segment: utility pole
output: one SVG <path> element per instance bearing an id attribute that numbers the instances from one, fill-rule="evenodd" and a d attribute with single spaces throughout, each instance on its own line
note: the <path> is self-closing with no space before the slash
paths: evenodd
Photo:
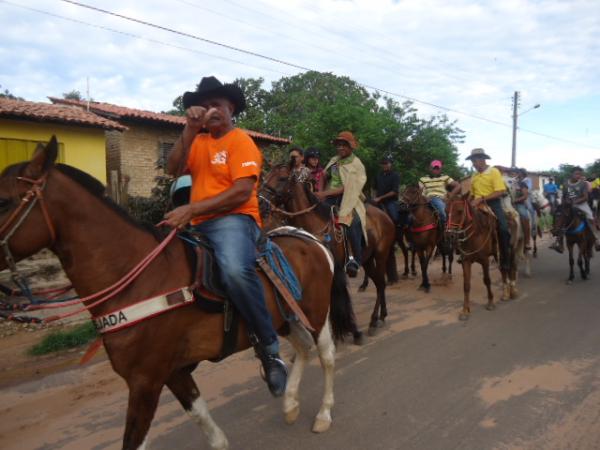
<path id="1" fill-rule="evenodd" d="M 517 114 L 519 98 L 519 92 L 515 90 L 513 100 L 513 118 L 512 141 L 512 150 L 511 167 L 516 167 L 516 142 L 517 124 L 517 120 L 518 114 Z"/>

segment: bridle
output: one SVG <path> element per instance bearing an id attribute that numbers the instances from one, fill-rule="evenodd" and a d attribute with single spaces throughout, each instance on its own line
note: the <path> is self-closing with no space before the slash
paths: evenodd
<path id="1" fill-rule="evenodd" d="M 279 177 L 279 184 L 285 184 L 280 189 L 264 184 L 261 188 L 258 197 L 266 206 L 265 213 L 271 216 L 273 212 L 283 215 L 286 218 L 291 218 L 303 215 L 313 211 L 319 206 L 319 202 L 317 201 L 308 207 L 297 211 L 291 212 L 285 210 L 278 206 L 287 204 L 292 195 L 292 191 L 291 187 L 293 183 L 302 183 L 305 187 L 308 182 L 299 180 L 293 170 L 287 177 Z M 338 227 L 333 205 L 330 209 L 330 219 L 322 229 L 311 233 L 320 238 L 327 243 L 331 238 L 331 234 L 337 243 L 343 241 L 342 231 Z"/>
<path id="2" fill-rule="evenodd" d="M 478 249 L 468 252 L 464 250 L 463 245 L 474 235 L 475 231 L 473 228 L 473 216 L 468 199 L 463 199 L 461 200 L 455 200 L 450 203 L 450 207 L 448 215 L 448 220 L 446 226 L 446 232 L 450 237 L 451 241 L 456 243 L 458 249 L 462 256 L 468 256 L 479 253 L 486 245 L 494 232 L 493 226 L 489 229 L 486 238 Z M 460 221 L 454 221 L 453 218 L 455 214 L 455 206 L 463 202 L 464 212 L 461 217 Z"/>
<path id="3" fill-rule="evenodd" d="M 51 241 L 49 247 L 53 245 L 56 239 L 56 233 L 55 228 L 50 218 L 43 193 L 47 183 L 47 173 L 37 179 L 32 179 L 25 177 L 17 177 L 16 180 L 31 184 L 31 187 L 21 199 L 21 202 L 4 223 L 0 227 L 0 236 L 3 236 L 0 241 L 0 248 L 3 254 L 5 262 L 11 273 L 11 278 L 23 293 L 30 293 L 25 278 L 18 271 L 15 261 L 9 246 L 9 241 L 19 228 L 24 222 L 38 202 L 45 220 L 50 236 Z"/>

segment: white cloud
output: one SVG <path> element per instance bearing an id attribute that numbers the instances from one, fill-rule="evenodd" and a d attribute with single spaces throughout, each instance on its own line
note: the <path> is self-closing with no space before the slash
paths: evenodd
<path id="1" fill-rule="evenodd" d="M 536 131 L 600 147 L 599 137 L 581 133 L 581 127 L 594 128 L 589 117 L 574 123 L 572 113 L 562 116 L 560 105 L 576 105 L 590 95 L 600 98 L 600 46 L 600 3 L 582 0 L 514 0 L 499 2 L 424 0 L 420 1 L 362 0 L 358 1 L 256 0 L 180 0 L 176 1 L 86 0 L 96 6 L 304 66 L 347 75 L 363 83 L 510 124 L 512 91 L 521 90 L 524 108 L 539 102 L 543 106 L 531 115 L 553 114 L 546 122 L 536 123 Z M 157 110 L 169 109 L 174 98 L 185 90 L 192 89 L 202 76 L 212 73 L 228 82 L 237 77 L 264 77 L 268 84 L 286 74 L 296 74 L 300 70 L 120 19 L 54 0 L 10 0 L 26 6 L 161 41 L 171 46 L 134 38 L 40 14 L 0 3 L 0 55 L 4 63 L 0 69 L 0 84 L 16 94 L 36 101 L 74 89 L 84 91 L 89 76 L 92 96 L 98 100 Z M 449 113 L 467 133 L 467 142 L 459 147 L 464 154 L 473 146 L 482 146 L 510 156 L 510 129 Z M 532 136 L 523 152 L 523 162 L 538 162 L 534 155 L 551 150 L 548 139 Z M 581 164 L 590 161 L 593 150 L 580 147 L 563 156 Z M 440 111 L 417 104 L 421 114 L 436 114 Z M 205 53 L 239 61 L 223 61 Z"/>

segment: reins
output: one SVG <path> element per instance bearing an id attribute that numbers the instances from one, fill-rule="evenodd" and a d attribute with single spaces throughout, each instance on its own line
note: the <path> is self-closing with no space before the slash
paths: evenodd
<path id="1" fill-rule="evenodd" d="M 38 179 L 32 179 L 24 177 L 17 177 L 18 181 L 29 183 L 32 187 L 26 192 L 16 209 L 0 227 L 0 235 L 6 233 L 0 242 L 0 247 L 4 255 L 5 260 L 11 272 L 13 280 L 24 294 L 30 298 L 31 293 L 24 279 L 18 272 L 15 261 L 9 247 L 9 240 L 24 222 L 38 202 L 50 234 L 50 247 L 56 242 L 56 232 L 44 200 L 43 191 L 47 183 L 47 173 Z M 130 285 L 156 258 L 175 237 L 177 230 L 173 229 L 166 238 L 124 276 L 112 285 L 98 292 L 86 297 L 46 304 L 32 304 L 26 307 L 23 311 L 32 311 L 44 309 L 53 309 L 76 305 L 95 300 L 93 303 L 71 312 L 60 315 L 53 316 L 43 319 L 45 323 L 69 317 L 91 309 L 104 303 L 117 295 Z M 48 291 L 52 293 L 62 291 L 67 288 L 62 288 Z"/>
<path id="2" fill-rule="evenodd" d="M 29 215 L 37 203 L 39 202 L 43 216 L 50 234 L 50 248 L 56 240 L 56 232 L 44 200 L 43 191 L 46 185 L 47 179 L 47 174 L 44 175 L 36 180 L 25 177 L 17 177 L 17 180 L 31 184 L 31 188 L 25 193 L 17 207 L 8 218 L 0 227 L 0 235 L 5 235 L 0 241 L 0 246 L 6 263 L 11 273 L 11 278 L 25 296 L 31 299 L 32 295 L 24 277 L 19 273 L 13 256 L 9 246 L 9 241 Z"/>
<path id="3" fill-rule="evenodd" d="M 475 233 L 473 216 L 468 200 L 462 200 L 466 214 L 463 214 L 460 222 L 453 222 L 452 220 L 455 204 L 460 201 L 453 201 L 450 206 L 450 207 L 446 229 L 446 233 L 453 235 L 457 245 L 457 247 L 462 256 L 470 256 L 479 253 L 487 244 L 491 237 L 494 230 L 490 228 L 485 239 L 480 247 L 476 250 L 468 252 L 463 249 L 463 244 L 473 237 Z M 469 222 L 466 227 L 465 224 L 467 218 Z"/>

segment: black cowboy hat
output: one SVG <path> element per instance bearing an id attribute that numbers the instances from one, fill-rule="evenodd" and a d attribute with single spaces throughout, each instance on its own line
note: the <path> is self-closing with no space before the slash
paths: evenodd
<path id="1" fill-rule="evenodd" d="M 234 116 L 240 113 L 246 108 L 246 103 L 243 92 L 239 86 L 235 84 L 223 84 L 214 76 L 203 77 L 197 87 L 196 91 L 189 91 L 184 93 L 182 99 L 183 106 L 186 111 L 189 107 L 198 105 L 203 101 L 210 98 L 223 97 L 231 101 L 234 105 Z"/>

